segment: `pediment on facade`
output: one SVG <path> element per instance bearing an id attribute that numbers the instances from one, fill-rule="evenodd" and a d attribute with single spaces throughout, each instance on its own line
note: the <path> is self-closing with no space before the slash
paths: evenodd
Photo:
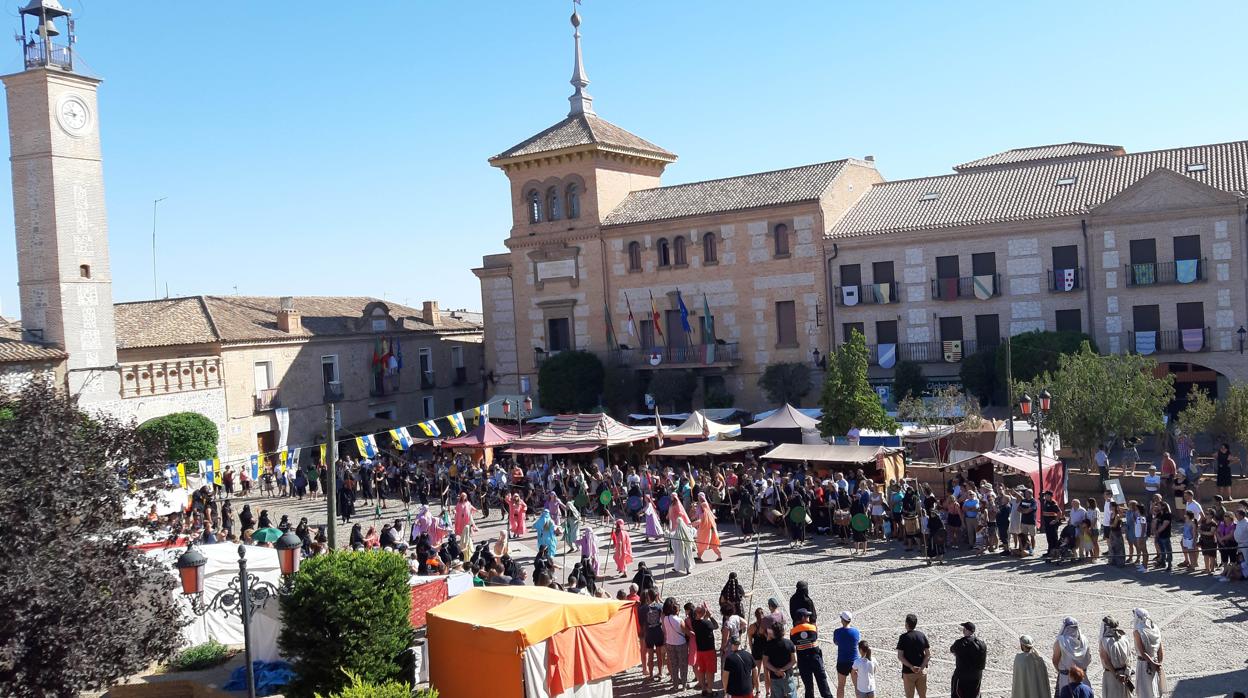
<path id="1" fill-rule="evenodd" d="M 1235 194 L 1214 188 L 1167 168 L 1157 168 L 1093 210 L 1095 215 L 1132 214 L 1203 208 L 1236 202 L 1238 198 Z"/>

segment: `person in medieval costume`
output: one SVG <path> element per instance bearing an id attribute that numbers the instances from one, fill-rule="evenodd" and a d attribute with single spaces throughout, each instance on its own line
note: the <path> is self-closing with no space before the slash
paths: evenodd
<path id="1" fill-rule="evenodd" d="M 527 510 L 527 506 L 518 493 L 513 493 L 510 498 L 509 509 L 509 526 L 510 534 L 517 539 L 525 533 L 525 518 Z"/>
<path id="2" fill-rule="evenodd" d="M 550 491 L 546 499 L 545 508 L 549 514 L 551 520 L 555 526 L 559 526 L 561 522 L 561 511 L 564 507 L 558 496 L 554 491 Z"/>
<path id="3" fill-rule="evenodd" d="M 539 549 L 544 548 L 548 554 L 553 554 L 556 549 L 557 545 L 556 525 L 548 509 L 542 509 L 532 528 L 537 533 L 537 544 Z"/>
<path id="4" fill-rule="evenodd" d="M 657 507 L 651 495 L 646 495 L 643 513 L 645 521 L 645 536 L 646 540 L 661 538 L 663 535 L 663 528 Z"/>
<path id="5" fill-rule="evenodd" d="M 1102 620 L 1099 648 L 1099 655 L 1104 669 L 1101 693 L 1101 698 L 1133 698 L 1135 694 L 1132 677 L 1134 672 L 1132 640 L 1113 617 L 1107 616 Z"/>
<path id="6" fill-rule="evenodd" d="M 1069 616 L 1062 620 L 1062 627 L 1055 641 L 1053 648 L 1053 664 L 1057 668 L 1056 691 L 1060 692 L 1063 687 L 1070 683 L 1068 676 L 1071 667 L 1077 666 L 1085 673 L 1092 659 L 1091 649 L 1080 629 L 1077 620 Z"/>
<path id="7" fill-rule="evenodd" d="M 697 534 L 696 530 L 689 524 L 687 517 L 671 519 L 671 542 L 673 554 L 673 569 L 687 575 L 692 572 Z M 680 513 L 683 514 L 683 508 Z"/>
<path id="8" fill-rule="evenodd" d="M 1050 698 L 1048 668 L 1042 656 L 1034 650 L 1032 638 L 1026 634 L 1019 638 L 1020 652 L 1015 656 L 1013 665 L 1011 698 Z"/>
<path id="9" fill-rule="evenodd" d="M 449 511 L 443 511 L 439 518 L 433 518 L 432 522 L 429 529 L 430 545 L 436 548 L 440 546 L 452 529 Z"/>
<path id="10" fill-rule="evenodd" d="M 623 519 L 617 519 L 611 535 L 612 553 L 617 569 L 621 577 L 625 577 L 628 565 L 633 561 L 633 552 L 630 538 L 628 533 L 625 529 Z"/>
<path id="11" fill-rule="evenodd" d="M 577 546 L 582 520 L 579 510 L 573 503 L 565 504 L 566 516 L 563 522 L 563 540 L 570 550 L 574 550 Z"/>
<path id="12" fill-rule="evenodd" d="M 600 576 L 601 568 L 598 557 L 599 542 L 592 526 L 587 523 L 581 527 L 580 535 L 577 541 L 582 559 L 582 564 L 588 561 L 589 567 L 586 571 L 591 574 L 596 578 Z"/>
<path id="13" fill-rule="evenodd" d="M 469 501 L 466 493 L 460 493 L 454 512 L 454 530 L 459 539 L 461 548 L 466 555 L 471 555 L 474 548 L 472 534 L 476 527 L 472 515 L 478 511 Z M 465 561 L 469 558 L 465 557 Z"/>
<path id="14" fill-rule="evenodd" d="M 717 555 L 717 561 L 722 561 L 722 553 L 720 549 L 720 539 L 717 527 L 714 511 L 705 494 L 699 493 L 696 505 L 697 517 L 697 561 L 702 563 L 702 555 L 709 549 Z"/>
<path id="15" fill-rule="evenodd" d="M 1135 680 L 1136 698 L 1161 698 L 1165 689 L 1165 678 L 1163 669 L 1164 651 L 1159 630 L 1146 610 L 1137 607 L 1133 612 L 1134 616 L 1133 638 L 1135 647 L 1136 663 Z"/>
<path id="16" fill-rule="evenodd" d="M 692 522 L 681 501 L 678 496 L 674 495 L 670 497 L 670 502 L 667 514 L 667 520 L 669 525 L 674 531 L 677 521 L 682 521 L 687 525 L 692 526 Z"/>

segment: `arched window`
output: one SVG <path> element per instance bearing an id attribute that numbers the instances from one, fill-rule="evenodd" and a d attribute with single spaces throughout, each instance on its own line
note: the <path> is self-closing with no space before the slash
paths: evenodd
<path id="1" fill-rule="evenodd" d="M 559 220 L 562 216 L 562 208 L 559 196 L 559 192 L 557 187 L 550 187 L 547 192 L 546 198 L 547 220 L 552 221 Z"/>
<path id="2" fill-rule="evenodd" d="M 567 188 L 565 198 L 566 204 L 567 218 L 572 219 L 577 219 L 580 215 L 580 194 L 579 189 L 576 183 L 570 183 Z"/>
<path id="3" fill-rule="evenodd" d="M 657 251 L 658 267 L 668 267 L 671 263 L 671 259 L 669 242 L 665 239 L 660 239 L 657 244 Z"/>
<path id="4" fill-rule="evenodd" d="M 687 264 L 687 257 L 686 250 L 687 240 L 683 235 L 674 239 L 674 264 L 683 266 Z"/>
<path id="5" fill-rule="evenodd" d="M 80 266 L 80 277 L 86 279 L 91 279 L 91 271 L 89 265 L 84 264 Z"/>
<path id="6" fill-rule="evenodd" d="M 774 252 L 776 257 L 789 256 L 789 238 L 787 224 L 781 223 L 774 226 Z"/>
<path id="7" fill-rule="evenodd" d="M 708 232 L 703 235 L 703 253 L 704 263 L 717 263 L 717 241 L 714 232 Z"/>
<path id="8" fill-rule="evenodd" d="M 641 246 L 639 242 L 634 241 L 629 243 L 628 248 L 628 267 L 629 271 L 641 271 L 642 267 L 641 254 Z"/>
<path id="9" fill-rule="evenodd" d="M 537 223 L 542 221 L 542 202 L 540 194 L 536 189 L 529 191 L 527 199 L 529 210 L 530 223 Z"/>

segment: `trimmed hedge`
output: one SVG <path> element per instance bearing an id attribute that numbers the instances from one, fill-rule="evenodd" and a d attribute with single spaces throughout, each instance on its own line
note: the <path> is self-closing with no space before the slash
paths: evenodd
<path id="1" fill-rule="evenodd" d="M 351 680 L 378 683 L 404 680 L 400 654 L 411 644 L 409 570 L 403 556 L 383 551 L 340 551 L 307 559 L 295 577 L 291 594 L 280 599 L 284 625 L 278 640 L 282 654 L 289 659 L 298 678 L 286 692 L 290 697 L 311 696 L 316 692 L 333 693 L 351 685 Z"/>
<path id="2" fill-rule="evenodd" d="M 211 420 L 202 414 L 191 412 L 179 412 L 151 419 L 137 428 L 138 434 L 156 439 L 165 449 L 165 457 L 168 462 L 194 461 L 217 457 L 218 428 Z"/>

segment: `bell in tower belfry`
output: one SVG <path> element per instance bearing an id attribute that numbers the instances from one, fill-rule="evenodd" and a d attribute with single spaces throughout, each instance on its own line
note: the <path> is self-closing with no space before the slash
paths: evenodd
<path id="1" fill-rule="evenodd" d="M 71 12 L 63 8 L 57 0 L 30 0 L 19 12 L 22 24 L 21 42 L 23 47 L 26 68 L 51 67 L 69 71 L 73 69 L 72 54 L 72 45 L 74 41 L 72 20 L 69 19 Z M 67 21 L 68 41 L 63 45 L 54 43 L 52 39 L 62 34 L 56 23 L 63 18 Z"/>

